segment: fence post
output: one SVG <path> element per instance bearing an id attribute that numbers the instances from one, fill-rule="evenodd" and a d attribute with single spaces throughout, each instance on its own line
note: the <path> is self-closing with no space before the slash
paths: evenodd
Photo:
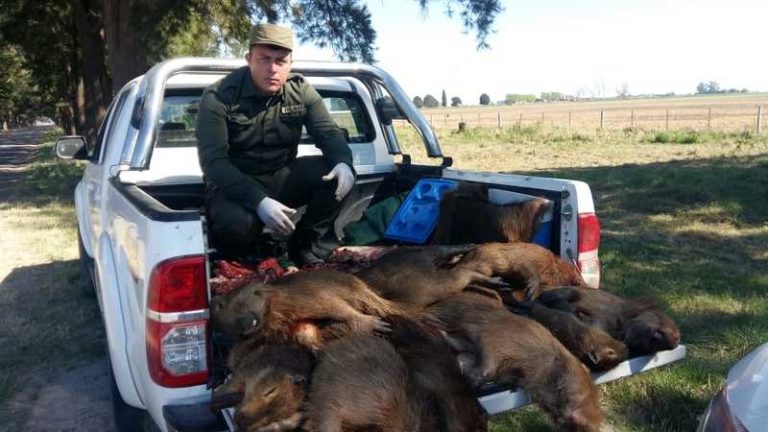
<path id="1" fill-rule="evenodd" d="M 600 127 L 598 127 L 602 130 L 603 129 L 604 121 L 604 112 L 601 108 L 600 113 Z"/>
<path id="2" fill-rule="evenodd" d="M 762 105 L 758 106 L 757 116 L 756 127 L 756 134 L 760 136 L 762 129 Z"/>
<path id="3" fill-rule="evenodd" d="M 568 114 L 568 127 L 569 131 L 571 129 L 572 121 L 572 110 L 569 109 Z"/>
<path id="4" fill-rule="evenodd" d="M 501 112 L 497 112 L 497 114 L 498 128 L 501 129 L 503 128 Z"/>
<path id="5" fill-rule="evenodd" d="M 543 125 L 544 121 L 544 117 L 545 115 L 543 111 L 541 114 L 541 122 Z"/>
<path id="6" fill-rule="evenodd" d="M 631 117 L 630 128 L 634 128 L 634 110 L 631 110 Z"/>
<path id="7" fill-rule="evenodd" d="M 430 114 L 430 125 L 434 130 L 433 114 Z"/>
<path id="8" fill-rule="evenodd" d="M 444 128 L 448 129 L 448 120 L 449 114 L 445 114 L 444 121 Z"/>
<path id="9" fill-rule="evenodd" d="M 519 116 L 518 124 L 518 128 L 521 127 L 522 122 L 523 118 L 523 113 L 521 112 Z"/>
<path id="10" fill-rule="evenodd" d="M 669 111 L 667 108 L 666 113 L 666 118 L 665 122 L 666 126 L 665 125 L 666 130 L 669 130 Z"/>
<path id="11" fill-rule="evenodd" d="M 712 109 L 710 106 L 708 109 L 707 127 L 708 130 L 711 129 L 711 119 Z"/>

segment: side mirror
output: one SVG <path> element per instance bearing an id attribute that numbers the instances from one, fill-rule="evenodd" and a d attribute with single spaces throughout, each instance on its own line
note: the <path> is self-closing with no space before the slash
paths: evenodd
<path id="1" fill-rule="evenodd" d="M 390 125 L 394 119 L 406 119 L 406 117 L 400 110 L 391 97 L 381 97 L 376 100 L 375 103 L 376 112 L 380 118 L 382 124 L 386 125 Z"/>
<path id="2" fill-rule="evenodd" d="M 74 159 L 87 159 L 86 143 L 84 137 L 80 136 L 65 136 L 57 139 L 55 146 L 55 152 L 58 157 L 65 160 Z"/>

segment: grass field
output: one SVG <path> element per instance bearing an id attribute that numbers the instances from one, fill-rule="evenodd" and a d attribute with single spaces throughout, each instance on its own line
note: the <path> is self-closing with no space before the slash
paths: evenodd
<path id="1" fill-rule="evenodd" d="M 600 387 L 602 404 L 607 417 L 604 430 L 633 431 L 692 431 L 710 398 L 721 386 L 728 368 L 747 352 L 768 339 L 768 138 L 748 133 L 697 133 L 693 139 L 688 131 L 666 133 L 638 131 L 584 134 L 542 127 L 522 127 L 503 130 L 472 130 L 464 134 L 439 132 L 444 153 L 454 157 L 458 168 L 523 173 L 583 180 L 591 186 L 602 228 L 603 289 L 629 296 L 649 296 L 658 300 L 680 324 L 689 357 L 676 364 Z M 0 326 L 1 356 L 0 400 L 3 406 L 41 371 L 64 367 L 101 353 L 98 314 L 95 302 L 78 291 L 75 234 L 76 228 L 70 190 L 77 176 L 77 168 L 42 159 L 33 166 L 25 191 L 12 201 L 0 202 L 0 248 L 8 258 L 0 262 L 0 306 L 4 312 Z M 537 409 L 530 408 L 493 418 L 492 431 L 545 431 L 551 428 Z M 402 131 L 403 148 L 418 161 L 431 163 L 412 132 Z M 7 412 L 0 414 L 0 424 L 7 424 Z"/>
<path id="2" fill-rule="evenodd" d="M 458 122 L 463 122 L 472 127 L 497 127 L 500 120 L 503 127 L 539 125 L 564 129 L 569 131 L 592 132 L 600 128 L 601 110 L 603 114 L 603 130 L 621 130 L 628 128 L 643 130 L 667 130 L 690 129 L 714 131 L 739 132 L 747 131 L 756 132 L 758 106 L 762 106 L 762 130 L 765 131 L 768 120 L 768 93 L 684 97 L 672 97 L 648 99 L 607 100 L 483 106 L 452 107 L 428 109 L 421 111 L 436 129 L 457 129 Z"/>
<path id="3" fill-rule="evenodd" d="M 0 248 L 3 258 L 0 263 L 0 387 L 0 430 L 21 430 L 39 389 L 58 375 L 83 361 L 104 356 L 103 333 L 95 298 L 85 296 L 80 288 L 76 235 L 77 226 L 72 200 L 73 189 L 81 171 L 75 164 L 62 164 L 54 159 L 51 142 L 39 151 L 37 160 L 30 166 L 23 186 L 13 194 L 0 200 Z"/>

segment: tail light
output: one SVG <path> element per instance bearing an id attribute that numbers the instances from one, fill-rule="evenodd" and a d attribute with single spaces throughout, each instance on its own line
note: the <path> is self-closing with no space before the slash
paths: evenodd
<path id="1" fill-rule="evenodd" d="M 595 288 L 599 288 L 601 270 L 598 255 L 598 250 L 600 242 L 600 226 L 598 217 L 593 213 L 584 213 L 578 215 L 578 253 L 577 264 L 582 276 L 589 286 Z"/>
<path id="2" fill-rule="evenodd" d="M 203 256 L 190 256 L 163 261 L 154 268 L 150 277 L 147 299 L 146 340 L 149 371 L 154 382 L 165 387 L 182 387 L 204 384 L 208 381 L 209 348 L 209 326 L 208 297 L 206 281 L 205 261 Z"/>

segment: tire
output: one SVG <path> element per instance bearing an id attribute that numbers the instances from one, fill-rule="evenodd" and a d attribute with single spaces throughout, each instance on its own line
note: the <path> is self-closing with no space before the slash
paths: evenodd
<path id="1" fill-rule="evenodd" d="M 77 233 L 80 267 L 80 286 L 83 294 L 89 297 L 95 296 L 95 286 L 93 278 L 94 260 L 87 254 L 80 233 L 79 228 Z"/>
<path id="2" fill-rule="evenodd" d="M 109 355 L 107 355 L 109 363 L 109 369 L 111 392 L 112 409 L 113 419 L 116 431 L 121 432 L 155 432 L 160 430 L 155 424 L 146 410 L 140 409 L 127 404 L 122 398 L 115 380 Z"/>

